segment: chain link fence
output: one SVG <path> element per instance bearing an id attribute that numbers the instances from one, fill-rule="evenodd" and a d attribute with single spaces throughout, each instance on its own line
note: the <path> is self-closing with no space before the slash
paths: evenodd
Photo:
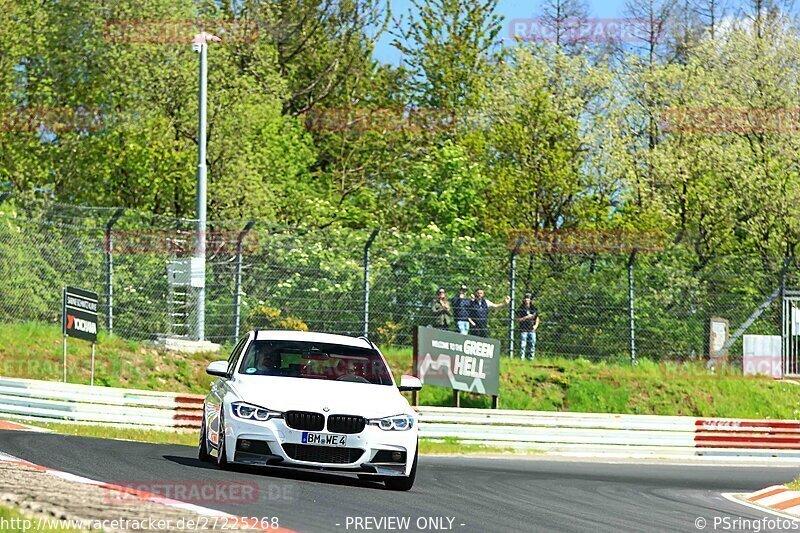
<path id="1" fill-rule="evenodd" d="M 742 255 L 698 259 L 682 250 L 648 254 L 568 254 L 512 253 L 506 243 L 472 238 L 448 239 L 435 233 L 410 236 L 397 232 L 344 229 L 309 230 L 270 225 L 260 221 L 226 220 L 208 222 L 205 277 L 205 339 L 226 344 L 250 328 L 304 329 L 352 335 L 366 334 L 380 345 L 411 346 L 415 326 L 433 324 L 432 298 L 441 286 L 451 299 L 464 283 L 471 293 L 483 287 L 489 300 L 502 304 L 507 295 L 511 302 L 489 312 L 489 335 L 502 341 L 505 351 L 520 347 L 514 312 L 526 292 L 531 292 L 541 317 L 536 350 L 537 355 L 609 360 L 637 358 L 683 361 L 708 357 L 709 318 L 727 318 L 732 334 L 781 286 L 798 287 L 796 263 L 787 259 Z M 103 329 L 125 338 L 152 340 L 193 336 L 197 291 L 191 279 L 195 221 L 127 210 L 71 206 L 4 192 L 0 196 L 0 321 L 60 321 L 61 289 L 68 284 L 100 293 L 99 318 Z M 775 298 L 747 329 L 748 333 L 781 334 L 780 301 Z M 741 338 L 730 346 L 730 357 L 741 358 Z"/>

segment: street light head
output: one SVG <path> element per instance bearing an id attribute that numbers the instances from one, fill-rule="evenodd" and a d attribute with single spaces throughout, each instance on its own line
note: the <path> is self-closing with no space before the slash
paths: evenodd
<path id="1" fill-rule="evenodd" d="M 203 31 L 195 36 L 192 43 L 193 45 L 193 51 L 200 51 L 202 47 L 202 44 L 206 44 L 210 42 L 221 42 L 222 39 L 212 34 Z"/>

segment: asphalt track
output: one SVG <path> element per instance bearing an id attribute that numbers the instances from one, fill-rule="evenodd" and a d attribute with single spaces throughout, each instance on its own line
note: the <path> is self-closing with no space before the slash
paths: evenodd
<path id="1" fill-rule="evenodd" d="M 389 530 L 395 523 L 373 521 L 388 517 L 409 517 L 410 530 L 474 532 L 481 531 L 638 531 L 697 531 L 695 520 L 701 517 L 707 519 L 706 531 L 713 531 L 714 519 L 760 518 L 771 516 L 726 500 L 721 492 L 747 492 L 790 480 L 798 474 L 796 468 L 645 464 L 613 464 L 537 459 L 507 459 L 421 456 L 416 486 L 408 493 L 388 491 L 381 486 L 351 477 L 283 469 L 245 469 L 227 472 L 196 460 L 194 448 L 15 431 L 0 431 L 0 451 L 49 467 L 101 481 L 119 483 L 177 484 L 196 483 L 218 486 L 230 481 L 257 485 L 257 498 L 229 503 L 206 500 L 192 502 L 241 516 L 278 517 L 281 525 L 301 532 L 342 531 Z"/>

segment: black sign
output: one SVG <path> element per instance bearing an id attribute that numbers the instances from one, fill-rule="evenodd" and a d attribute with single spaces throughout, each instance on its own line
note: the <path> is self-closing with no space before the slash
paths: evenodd
<path id="1" fill-rule="evenodd" d="M 63 294 L 62 327 L 63 335 L 86 340 L 95 343 L 97 336 L 97 311 L 98 297 L 97 293 L 71 287 L 66 287 Z"/>
<path id="2" fill-rule="evenodd" d="M 423 383 L 471 392 L 494 395 L 499 395 L 499 375 L 500 341 L 493 339 L 468 335 L 426 327 L 418 327 L 416 347 L 416 373 Z"/>

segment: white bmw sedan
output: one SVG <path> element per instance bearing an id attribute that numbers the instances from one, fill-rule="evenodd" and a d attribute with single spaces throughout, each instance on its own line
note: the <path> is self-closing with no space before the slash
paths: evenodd
<path id="1" fill-rule="evenodd" d="M 410 490 L 416 475 L 418 434 L 416 413 L 399 391 L 420 390 L 420 379 L 405 375 L 397 386 L 383 356 L 376 346 L 367 339 L 328 334 L 287 331 L 250 331 L 234 348 L 228 361 L 215 361 L 208 366 L 207 372 L 217 378 L 205 400 L 199 447 L 199 459 L 215 462 L 223 468 L 230 464 L 287 466 L 356 473 L 361 478 L 383 481 L 389 489 Z"/>

